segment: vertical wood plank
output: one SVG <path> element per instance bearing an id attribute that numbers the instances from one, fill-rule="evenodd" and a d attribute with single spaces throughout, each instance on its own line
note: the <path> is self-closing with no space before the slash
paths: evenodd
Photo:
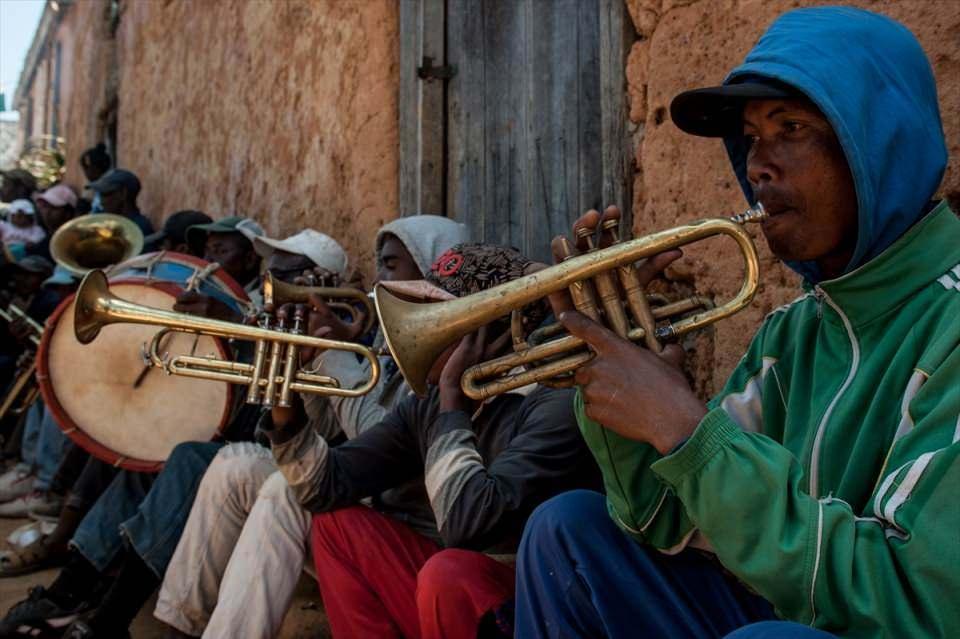
<path id="1" fill-rule="evenodd" d="M 618 205 L 624 215 L 623 229 L 632 229 L 632 192 L 633 160 L 629 133 L 627 129 L 628 114 L 626 102 L 626 59 L 635 36 L 623 0 L 598 0 L 600 8 L 599 26 L 600 38 L 599 46 L 600 64 L 603 189 L 602 195 L 605 203 Z"/>
<path id="2" fill-rule="evenodd" d="M 525 83 L 516 81 L 522 76 L 526 61 L 525 15 L 525 2 L 505 2 L 490 0 L 485 5 L 484 17 L 485 83 L 486 97 L 484 118 L 486 155 L 486 166 L 483 188 L 492 200 L 488 204 L 482 230 L 482 240 L 508 246 L 523 247 L 522 217 L 525 213 L 524 196 L 526 166 L 521 152 L 526 139 L 523 123 L 526 89 Z"/>
<path id="3" fill-rule="evenodd" d="M 424 0 L 401 0 L 400 9 L 399 104 L 399 193 L 400 215 L 408 215 L 414 213 L 419 209 L 419 83 L 416 75 L 417 57 L 421 48 L 421 34 L 419 18 Z"/>
<path id="4" fill-rule="evenodd" d="M 402 215 L 421 213 L 443 213 L 444 147 L 444 81 L 440 79 L 425 80 L 418 77 L 417 71 L 426 57 L 431 58 L 434 67 L 446 65 L 444 38 L 445 2 L 441 0 L 402 0 L 400 7 L 400 84 L 399 107 L 400 129 L 400 206 Z"/>
<path id="5" fill-rule="evenodd" d="M 484 42 L 483 31 L 485 3 L 471 0 L 449 0 L 447 5 L 448 61 L 457 68 L 457 73 L 448 84 L 447 212 L 449 216 L 468 225 L 474 240 L 480 241 L 484 238 L 477 231 L 483 228 L 485 213 L 485 202 L 483 186 L 485 129 L 484 120 L 486 96 L 484 86 Z"/>
<path id="6" fill-rule="evenodd" d="M 577 23 L 579 27 L 576 66 L 579 74 L 578 115 L 579 154 L 578 159 L 580 187 L 574 215 L 578 215 L 590 209 L 603 207 L 603 189 L 604 169 L 602 161 L 602 110 L 600 52 L 600 4 L 595 1 L 577 3 L 578 16 Z"/>

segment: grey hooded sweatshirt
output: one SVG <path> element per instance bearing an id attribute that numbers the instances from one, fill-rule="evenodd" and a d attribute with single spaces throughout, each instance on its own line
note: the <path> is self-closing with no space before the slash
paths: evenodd
<path id="1" fill-rule="evenodd" d="M 381 358 L 381 375 L 379 383 L 370 393 L 358 398 L 330 397 L 311 395 L 304 395 L 305 409 L 313 429 L 330 442 L 342 433 L 351 440 L 367 428 L 381 421 L 387 413 L 409 390 L 389 358 Z M 466 226 L 443 217 L 434 215 L 417 215 L 399 218 L 381 227 L 376 236 L 376 253 L 378 264 L 384 241 L 389 234 L 397 237 L 409 252 L 422 273 L 426 273 L 437 258 L 455 245 L 469 240 Z M 326 351 L 315 360 L 318 373 L 335 377 L 344 388 L 355 388 L 368 379 L 370 366 L 368 362 L 344 351 Z M 383 344 L 379 330 L 373 345 L 377 349 Z"/>

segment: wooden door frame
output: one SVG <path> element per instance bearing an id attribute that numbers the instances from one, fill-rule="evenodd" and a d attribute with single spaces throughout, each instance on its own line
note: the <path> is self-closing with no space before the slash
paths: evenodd
<path id="1" fill-rule="evenodd" d="M 399 138 L 399 190 L 400 214 L 445 213 L 445 152 L 446 106 L 444 80 L 440 78 L 422 78 L 419 72 L 428 57 L 433 68 L 446 68 L 446 0 L 400 0 Z M 633 157 L 631 138 L 627 130 L 628 116 L 626 82 L 626 60 L 635 35 L 624 0 L 583 0 L 599 2 L 600 8 L 600 46 L 602 194 L 604 205 L 616 204 L 623 211 L 626 229 L 631 228 L 632 210 Z"/>

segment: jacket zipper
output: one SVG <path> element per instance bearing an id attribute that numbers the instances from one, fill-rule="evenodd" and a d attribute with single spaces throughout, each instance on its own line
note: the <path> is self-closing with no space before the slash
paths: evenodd
<path id="1" fill-rule="evenodd" d="M 836 405 L 855 377 L 859 366 L 860 353 L 859 346 L 848 318 L 839 307 L 818 284 L 815 288 L 815 295 L 818 301 L 818 317 L 822 317 L 822 305 L 824 301 L 840 316 L 850 341 L 852 350 L 850 371 L 846 379 L 829 404 L 818 426 L 811 453 L 809 493 L 813 498 L 818 498 L 819 468 L 821 449 L 827 423 Z"/>

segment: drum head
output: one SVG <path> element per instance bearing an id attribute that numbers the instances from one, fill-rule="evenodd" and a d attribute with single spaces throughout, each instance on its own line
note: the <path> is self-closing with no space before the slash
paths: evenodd
<path id="1" fill-rule="evenodd" d="M 227 423 L 231 405 L 231 387 L 227 383 L 169 375 L 156 368 L 147 368 L 141 356 L 142 347 L 159 331 L 158 327 L 130 324 L 115 324 L 104 326 L 98 338 L 88 345 L 82 345 L 74 338 L 73 301 L 72 297 L 61 304 L 49 321 L 38 355 L 38 379 L 46 404 L 65 433 L 88 452 L 105 461 L 135 471 L 158 471 L 177 443 L 188 441 L 209 441 Z M 171 283 L 126 281 L 111 282 L 110 291 L 122 299 L 159 309 L 171 310 L 181 288 Z M 214 338 L 172 332 L 165 338 L 161 352 L 172 355 L 185 354 L 225 356 L 223 346 Z"/>

